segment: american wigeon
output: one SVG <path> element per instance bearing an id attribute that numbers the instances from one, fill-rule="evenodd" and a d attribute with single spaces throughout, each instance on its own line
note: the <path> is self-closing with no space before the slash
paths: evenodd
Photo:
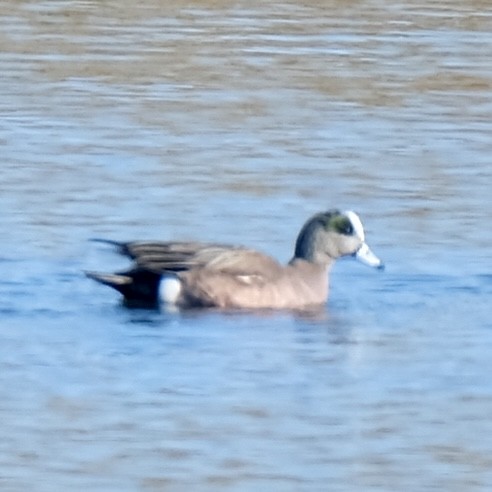
<path id="1" fill-rule="evenodd" d="M 297 237 L 293 258 L 284 266 L 271 257 L 257 251 L 239 246 L 194 242 L 108 242 L 116 247 L 119 253 L 130 258 L 134 263 L 131 269 L 113 274 L 86 272 L 87 276 L 120 292 L 128 305 L 156 305 L 161 302 L 183 308 L 190 307 L 298 309 L 327 302 L 329 288 L 328 272 L 336 259 L 342 256 L 352 255 L 370 266 L 382 268 L 382 262 L 374 255 L 366 244 L 364 230 L 360 219 L 355 212 L 331 210 L 314 215 L 304 224 Z"/>

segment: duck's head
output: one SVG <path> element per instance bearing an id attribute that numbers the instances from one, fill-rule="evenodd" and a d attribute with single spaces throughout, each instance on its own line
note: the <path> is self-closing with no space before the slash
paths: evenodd
<path id="1" fill-rule="evenodd" d="M 299 233 L 296 243 L 294 258 L 300 258 L 318 264 L 329 264 L 336 259 L 343 256 L 354 256 L 362 262 L 370 266 L 380 269 L 384 268 L 382 261 L 373 254 L 365 241 L 365 235 L 362 223 L 358 215 L 352 211 L 329 210 L 315 215 L 306 222 Z"/>

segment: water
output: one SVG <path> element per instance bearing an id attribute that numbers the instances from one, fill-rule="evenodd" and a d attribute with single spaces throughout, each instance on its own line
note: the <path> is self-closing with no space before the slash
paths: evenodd
<path id="1" fill-rule="evenodd" d="M 0 1 L 0 98 L 2 162 L 0 169 L 0 229 L 3 233 L 0 261 L 0 487 L 2 491 L 101 490 L 285 490 L 300 491 L 489 490 L 492 485 L 491 272 L 490 259 L 492 88 L 492 10 L 488 2 L 325 2 L 98 2 L 90 1 Z M 383 275 L 346 260 L 334 267 L 329 305 L 314 317 L 290 314 L 164 313 L 123 309 L 116 294 L 83 278 L 90 237 L 211 240 L 249 244 L 287 261 L 299 227 L 310 213 L 335 206 L 356 209 L 365 221 L 369 245 L 388 265 Z"/>

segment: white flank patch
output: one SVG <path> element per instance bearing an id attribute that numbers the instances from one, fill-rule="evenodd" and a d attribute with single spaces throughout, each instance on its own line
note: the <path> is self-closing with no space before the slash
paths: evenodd
<path id="1" fill-rule="evenodd" d="M 161 279 L 159 286 L 158 296 L 161 302 L 168 304 L 176 304 L 177 301 L 181 292 L 181 281 L 177 277 L 173 276 L 166 276 Z"/>
<path id="2" fill-rule="evenodd" d="M 359 217 L 355 212 L 351 211 L 345 211 L 344 214 L 350 221 L 354 229 L 355 234 L 363 243 L 365 240 L 365 235 L 362 223 Z"/>

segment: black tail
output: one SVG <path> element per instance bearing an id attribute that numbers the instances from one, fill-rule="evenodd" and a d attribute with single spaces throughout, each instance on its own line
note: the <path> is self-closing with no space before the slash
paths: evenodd
<path id="1" fill-rule="evenodd" d="M 121 255 L 128 256 L 127 243 L 125 242 L 101 238 L 90 238 L 89 241 L 93 243 L 97 243 L 109 246 L 114 249 L 114 251 Z"/>
<path id="2" fill-rule="evenodd" d="M 87 277 L 92 279 L 102 284 L 113 288 L 123 295 L 125 303 L 129 306 L 146 306 L 153 307 L 158 305 L 158 294 L 161 275 L 152 271 L 141 269 L 136 269 L 125 272 L 113 274 L 109 274 L 97 272 L 85 272 Z"/>

